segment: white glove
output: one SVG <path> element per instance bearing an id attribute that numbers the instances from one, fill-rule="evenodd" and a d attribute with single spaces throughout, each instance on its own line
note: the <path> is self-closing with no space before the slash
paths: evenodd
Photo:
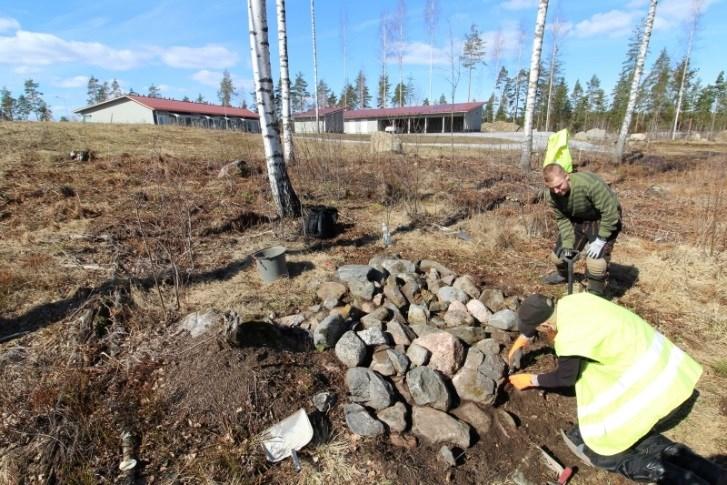
<path id="1" fill-rule="evenodd" d="M 596 238 L 594 241 L 589 244 L 587 251 L 587 255 L 589 258 L 596 259 L 600 258 L 603 249 L 606 243 L 606 241 L 600 238 Z"/>

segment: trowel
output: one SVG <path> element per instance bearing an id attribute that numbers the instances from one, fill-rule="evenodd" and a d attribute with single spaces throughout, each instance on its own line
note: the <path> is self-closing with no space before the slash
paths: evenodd
<path id="1" fill-rule="evenodd" d="M 262 445 L 264 449 L 267 460 L 274 463 L 282 460 L 288 457 L 292 457 L 294 468 L 298 473 L 301 469 L 301 465 L 298 457 L 297 452 L 307 445 L 312 439 L 314 434 L 312 426 L 305 409 L 301 408 L 293 414 L 269 428 L 262 433 Z"/>

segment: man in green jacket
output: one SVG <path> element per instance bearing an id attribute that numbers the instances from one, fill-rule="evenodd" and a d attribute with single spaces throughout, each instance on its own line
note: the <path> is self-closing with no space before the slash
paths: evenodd
<path id="1" fill-rule="evenodd" d="M 538 375 L 525 373 L 511 375 L 509 380 L 518 390 L 533 387 L 553 388 L 575 386 L 578 420 L 578 426 L 568 434 L 571 441 L 592 465 L 620 473 L 633 480 L 675 484 L 722 484 L 727 477 L 727 473 L 717 465 L 696 454 L 683 444 L 673 442 L 654 429 L 689 404 L 702 371 L 700 365 L 637 315 L 622 307 L 589 293 L 581 293 L 563 297 L 557 304 L 542 295 L 532 295 L 525 299 L 518 310 L 520 335 L 508 354 L 509 361 L 518 350 L 526 347 L 539 330 L 549 335 L 558 357 L 558 366 L 555 371 Z"/>
<path id="2" fill-rule="evenodd" d="M 544 282 L 548 284 L 556 284 L 565 282 L 567 277 L 567 259 L 573 258 L 579 251 L 586 250 L 586 274 L 588 282 L 588 291 L 600 296 L 604 294 L 608 272 L 608 265 L 615 240 L 621 230 L 621 208 L 616 196 L 600 177 L 589 172 L 567 173 L 557 162 L 544 166 L 543 172 L 545 184 L 549 190 L 545 194 L 545 200 L 554 212 L 559 231 L 559 236 L 551 257 L 556 266 L 557 271 L 545 277 Z"/>

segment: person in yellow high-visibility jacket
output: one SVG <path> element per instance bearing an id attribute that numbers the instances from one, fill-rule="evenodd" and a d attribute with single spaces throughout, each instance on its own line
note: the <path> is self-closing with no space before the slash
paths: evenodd
<path id="1" fill-rule="evenodd" d="M 578 426 L 568 435 L 593 465 L 618 472 L 634 480 L 664 483 L 705 484 L 722 483 L 727 474 L 719 466 L 696 454 L 683 444 L 673 442 L 655 430 L 655 426 L 685 407 L 690 402 L 702 370 L 700 365 L 640 317 L 625 308 L 589 293 L 581 293 L 564 297 L 556 303 L 542 295 L 532 295 L 525 299 L 518 310 L 520 335 L 510 350 L 508 360 L 527 346 L 538 330 L 550 334 L 558 359 L 558 367 L 555 371 L 539 375 L 524 373 L 514 374 L 508 379 L 518 389 L 533 387 L 563 387 L 575 385 Z"/>
<path id="2" fill-rule="evenodd" d="M 556 164 L 562 167 L 566 173 L 572 173 L 573 171 L 572 158 L 568 147 L 569 134 L 567 128 L 550 135 L 543 163 L 543 167 L 552 164 Z"/>

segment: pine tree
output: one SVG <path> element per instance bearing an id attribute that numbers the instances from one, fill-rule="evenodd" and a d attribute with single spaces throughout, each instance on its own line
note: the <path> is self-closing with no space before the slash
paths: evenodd
<path id="1" fill-rule="evenodd" d="M 297 72 L 295 80 L 291 89 L 291 107 L 294 112 L 298 112 L 305 111 L 307 103 L 307 99 L 311 96 L 308 90 L 308 83 L 304 80 L 302 72 Z"/>
<path id="2" fill-rule="evenodd" d="M 52 121 L 52 113 L 51 109 L 44 100 L 41 100 L 36 113 L 37 119 L 40 121 Z"/>
<path id="3" fill-rule="evenodd" d="M 16 101 L 13 97 L 11 92 L 4 86 L 0 92 L 0 120 L 12 121 L 14 117 Z"/>
<path id="4" fill-rule="evenodd" d="M 111 84 L 109 96 L 112 98 L 116 98 L 124 95 L 123 94 L 123 93 L 117 79 L 114 78 Z"/>
<path id="5" fill-rule="evenodd" d="M 429 106 L 430 104 L 429 98 L 425 98 L 422 103 L 423 106 Z"/>
<path id="6" fill-rule="evenodd" d="M 587 84 L 586 89 L 586 95 L 588 102 L 586 116 L 584 119 L 584 128 L 588 129 L 593 126 L 598 126 L 606 110 L 606 105 L 605 92 L 600 86 L 600 79 L 594 74 Z M 589 124 L 589 116 L 593 123 Z"/>
<path id="7" fill-rule="evenodd" d="M 624 116 L 629 96 L 629 91 L 634 72 L 643 34 L 643 21 L 636 26 L 629 40 L 626 56 L 626 58 L 622 64 L 621 72 L 612 92 L 612 100 L 609 115 L 609 124 L 613 126 L 618 126 Z"/>
<path id="8" fill-rule="evenodd" d="M 372 97 L 366 84 L 366 78 L 362 70 L 358 72 L 355 83 L 355 88 L 357 99 L 357 108 L 369 108 Z"/>
<path id="9" fill-rule="evenodd" d="M 391 98 L 391 102 L 392 106 L 403 106 L 407 104 L 408 94 L 408 88 L 406 84 L 402 83 L 398 83 L 393 90 L 393 94 Z"/>
<path id="10" fill-rule="evenodd" d="M 87 83 L 87 104 L 90 105 L 95 104 L 98 97 L 99 80 L 92 75 L 89 79 Z"/>
<path id="11" fill-rule="evenodd" d="M 328 104 L 328 100 L 330 95 L 332 91 L 325 81 L 322 79 L 318 81 L 317 96 L 318 101 L 319 99 L 319 108 L 326 108 L 330 107 Z"/>
<path id="12" fill-rule="evenodd" d="M 571 105 L 568 93 L 568 86 L 563 77 L 561 77 L 556 80 L 551 101 L 551 125 L 554 131 L 562 129 L 570 123 L 572 112 L 572 105 Z"/>
<path id="13" fill-rule="evenodd" d="M 671 77 L 671 64 L 669 56 L 664 48 L 654 63 L 653 67 L 644 81 L 644 89 L 646 93 L 646 108 L 651 116 L 651 130 L 658 131 L 663 120 L 667 119 L 671 121 L 674 109 L 673 97 L 670 91 Z"/>
<path id="14" fill-rule="evenodd" d="M 327 106 L 332 107 L 337 106 L 338 104 L 338 100 L 335 93 L 331 90 L 326 100 Z"/>
<path id="15" fill-rule="evenodd" d="M 26 121 L 28 119 L 32 111 L 32 107 L 30 103 L 25 96 L 21 94 L 18 97 L 15 106 L 15 111 L 13 119 Z"/>
<path id="16" fill-rule="evenodd" d="M 30 111 L 35 114 L 37 120 L 40 120 L 41 111 L 45 104 L 45 103 L 42 97 L 43 93 L 38 90 L 39 84 L 31 79 L 27 79 L 24 83 L 24 92 L 25 98 L 29 106 Z"/>
<path id="17" fill-rule="evenodd" d="M 190 98 L 189 97 L 185 95 L 182 99 L 183 102 L 191 102 Z"/>
<path id="18" fill-rule="evenodd" d="M 413 105 L 415 101 L 416 97 L 416 89 L 414 84 L 414 80 L 412 76 L 409 76 L 407 80 L 406 86 L 405 105 Z"/>
<path id="19" fill-rule="evenodd" d="M 221 79 L 219 88 L 217 92 L 218 98 L 222 106 L 232 106 L 232 98 L 238 95 L 238 93 L 233 83 L 232 78 L 228 70 L 226 68 L 223 73 L 223 78 Z"/>
<path id="20" fill-rule="evenodd" d="M 447 99 L 445 95 L 446 94 L 441 94 L 440 98 L 439 99 L 438 104 L 441 105 L 448 104 Z"/>
<path id="21" fill-rule="evenodd" d="M 348 110 L 352 110 L 356 108 L 359 104 L 358 94 L 356 88 L 348 82 L 344 87 L 338 101 L 338 105 Z"/>
<path id="22" fill-rule="evenodd" d="M 390 88 L 391 88 L 389 79 L 388 74 L 382 74 L 379 78 L 378 84 L 377 95 L 377 108 L 384 108 L 390 95 Z"/>
<path id="23" fill-rule="evenodd" d="M 160 97 L 161 93 L 159 88 L 153 83 L 149 86 L 147 96 L 149 97 L 156 98 Z"/>
<path id="24" fill-rule="evenodd" d="M 203 95 L 200 93 L 198 93 L 198 95 L 196 99 L 195 100 L 196 103 L 205 103 L 205 99 Z"/>
<path id="25" fill-rule="evenodd" d="M 96 98 L 95 102 L 100 103 L 106 101 L 109 97 L 109 87 L 108 82 L 105 81 L 103 84 L 99 84 L 98 89 L 96 94 Z"/>
<path id="26" fill-rule="evenodd" d="M 479 65 L 486 65 L 484 60 L 485 56 L 485 42 L 482 37 L 476 24 L 472 24 L 470 28 L 470 32 L 465 35 L 465 41 L 463 47 L 463 52 L 460 58 L 463 66 L 468 72 L 468 93 L 467 100 L 471 101 L 471 80 L 473 70 Z"/>
<path id="27" fill-rule="evenodd" d="M 494 113 L 495 93 L 493 92 L 486 103 L 483 112 L 483 122 L 494 122 Z"/>
<path id="28" fill-rule="evenodd" d="M 588 97 L 584 92 L 579 80 L 577 80 L 570 95 L 570 103 L 573 109 L 572 117 L 570 125 L 572 130 L 576 132 L 583 130 L 585 125 L 585 121 L 588 110 Z"/>

